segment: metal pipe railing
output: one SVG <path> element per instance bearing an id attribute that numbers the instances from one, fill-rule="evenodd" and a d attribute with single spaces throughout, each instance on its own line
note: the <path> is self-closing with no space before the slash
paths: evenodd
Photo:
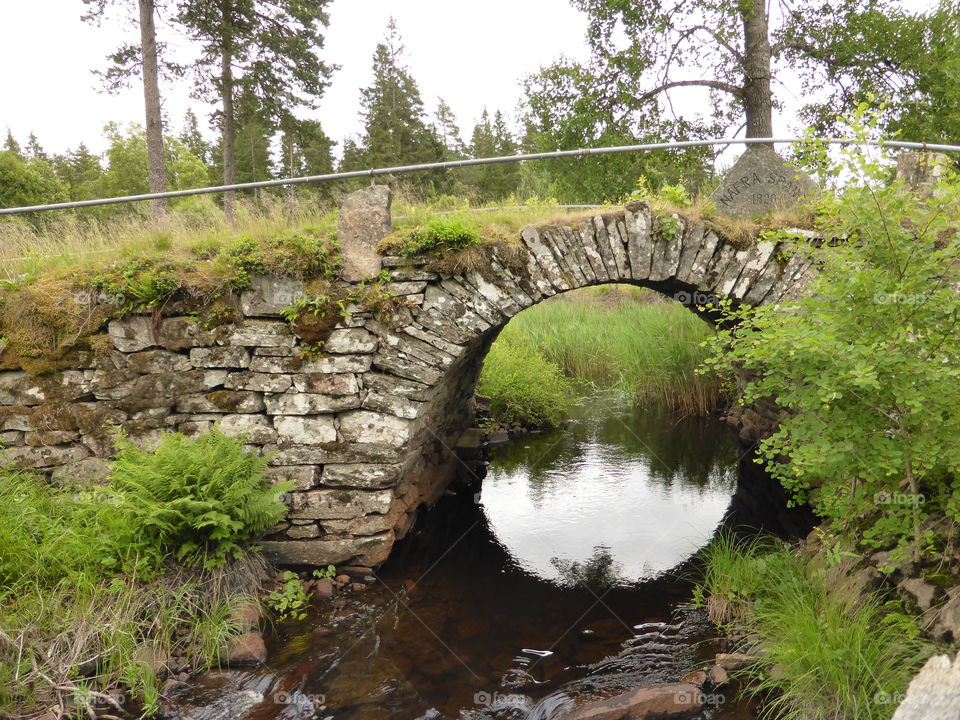
<path id="1" fill-rule="evenodd" d="M 0 208 L 0 216 L 64 209 L 70 209 L 226 192 L 361 178 L 403 174 L 432 170 L 457 168 L 547 159 L 566 158 L 634 152 L 728 145 L 779 144 L 803 142 L 808 138 L 730 138 L 722 139 L 693 140 L 580 149 L 440 162 L 262 181 L 90 200 L 65 202 L 12 208 Z M 827 145 L 860 145 L 942 152 L 960 152 L 960 145 L 905 141 L 863 140 L 844 138 L 830 138 L 816 140 Z"/>

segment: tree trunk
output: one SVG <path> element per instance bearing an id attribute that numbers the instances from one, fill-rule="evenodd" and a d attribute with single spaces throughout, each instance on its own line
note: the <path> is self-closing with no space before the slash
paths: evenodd
<path id="1" fill-rule="evenodd" d="M 148 183 L 150 192 L 154 193 L 166 191 L 166 177 L 158 68 L 158 57 L 154 19 L 155 13 L 154 0 L 139 0 L 139 19 L 141 38 L 141 52 L 148 161 Z M 166 221 L 167 202 L 164 198 L 151 201 L 152 216 L 155 224 L 161 225 Z"/>
<path id="2" fill-rule="evenodd" d="M 224 184 L 229 185 L 236 183 L 235 136 L 236 132 L 234 106 L 234 80 L 232 70 L 233 57 L 230 33 L 230 20 L 231 12 L 228 3 L 222 3 L 224 33 L 221 72 L 222 126 L 222 137 Z M 224 211 L 227 224 L 231 227 L 236 226 L 236 195 L 232 190 L 224 193 Z"/>
<path id="3" fill-rule="evenodd" d="M 766 12 L 766 0 L 751 0 L 750 5 L 743 14 L 744 28 L 744 67 L 745 79 L 743 96 L 746 119 L 746 134 L 747 138 L 772 136 L 771 53 L 768 20 Z"/>

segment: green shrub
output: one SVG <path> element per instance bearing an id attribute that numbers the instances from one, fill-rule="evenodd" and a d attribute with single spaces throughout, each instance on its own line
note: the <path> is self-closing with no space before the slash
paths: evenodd
<path id="1" fill-rule="evenodd" d="M 115 516 L 123 518 L 123 527 L 113 527 L 120 538 L 117 546 L 125 556 L 117 560 L 128 561 L 136 554 L 143 562 L 169 553 L 190 566 L 202 562 L 208 567 L 223 564 L 228 557 L 239 557 L 252 539 L 277 522 L 282 516 L 284 508 L 278 501 L 280 495 L 291 488 L 286 484 L 270 486 L 264 476 L 267 460 L 243 449 L 242 442 L 215 430 L 196 439 L 177 434 L 166 435 L 154 452 L 143 451 L 126 442 L 114 462 L 110 485 L 118 504 Z"/>
<path id="2" fill-rule="evenodd" d="M 543 426 L 556 425 L 567 416 L 575 398 L 572 384 L 556 364 L 548 361 L 528 346 L 499 340 L 492 347 L 485 360 L 477 391 L 491 399 L 491 408 L 495 417 L 510 422 L 518 422 L 532 426 Z"/>

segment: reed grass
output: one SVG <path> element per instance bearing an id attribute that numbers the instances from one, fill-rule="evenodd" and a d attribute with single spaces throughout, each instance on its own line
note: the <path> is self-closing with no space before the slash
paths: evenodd
<path id="1" fill-rule="evenodd" d="M 761 638 L 759 662 L 743 672 L 750 690 L 763 698 L 762 717 L 780 720 L 890 720 L 909 681 L 928 653 L 917 639 L 918 629 L 913 618 L 891 610 L 879 595 L 852 597 L 844 585 L 827 583 L 823 571 L 808 570 L 799 556 L 775 539 L 761 538 L 745 541 L 723 533 L 706 550 L 703 589 L 711 619 Z"/>
<path id="2" fill-rule="evenodd" d="M 707 354 L 701 344 L 711 336 L 712 328 L 678 303 L 661 300 L 655 292 L 624 286 L 601 286 L 569 293 L 544 302 L 519 314 L 507 325 L 498 341 L 530 347 L 574 378 L 594 384 L 604 389 L 618 387 L 633 397 L 639 405 L 658 404 L 683 413 L 705 415 L 714 412 L 722 401 L 721 384 L 717 378 L 696 372 Z"/>

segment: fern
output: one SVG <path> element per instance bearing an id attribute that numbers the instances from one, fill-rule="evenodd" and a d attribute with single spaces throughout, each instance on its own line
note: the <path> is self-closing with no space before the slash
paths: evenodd
<path id="1" fill-rule="evenodd" d="M 125 522 L 113 530 L 123 536 L 120 542 L 110 541 L 111 547 L 124 549 L 124 556 L 116 559 L 121 565 L 152 565 L 154 558 L 169 553 L 190 566 L 202 562 L 205 567 L 219 566 L 230 558 L 240 556 L 249 542 L 281 519 L 284 507 L 278 500 L 290 487 L 287 483 L 270 487 L 264 476 L 267 460 L 243 449 L 241 441 L 214 431 L 194 440 L 179 434 L 166 435 L 154 452 L 145 452 L 126 441 L 115 461 L 109 486 Z"/>

